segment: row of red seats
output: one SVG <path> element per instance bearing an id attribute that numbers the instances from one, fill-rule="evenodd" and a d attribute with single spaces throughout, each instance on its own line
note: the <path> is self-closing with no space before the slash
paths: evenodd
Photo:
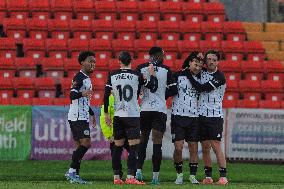
<path id="1" fill-rule="evenodd" d="M 89 20 L 96 17 L 108 20 L 115 20 L 119 12 L 121 19 L 137 20 L 138 16 L 138 13 L 142 14 L 143 19 L 150 20 L 160 20 L 160 13 L 163 15 L 164 19 L 168 19 L 173 21 L 177 20 L 181 20 L 182 16 L 188 17 L 188 20 L 196 21 L 201 20 L 203 15 L 207 15 L 209 21 L 215 21 L 217 22 L 225 20 L 225 13 L 224 6 L 220 3 L 198 3 L 184 2 L 146 1 L 97 1 L 94 3 L 90 0 L 77 0 L 73 2 L 70 0 L 51 0 L 51 6 L 49 6 L 49 0 L 30 0 L 30 4 L 28 0 L 19 0 L 7 1 L 7 8 L 4 0 L 0 1 L 1 18 L 4 18 L 8 12 L 10 17 L 20 19 L 27 18 L 31 13 L 32 17 L 37 17 L 41 19 L 45 19 L 50 18 L 52 14 L 56 19 L 69 20 L 75 16 L 80 19 Z"/>
<path id="2" fill-rule="evenodd" d="M 131 40 L 138 38 L 149 40 L 155 40 L 159 37 L 170 40 L 178 40 L 181 38 L 192 41 L 198 41 L 202 38 L 213 41 L 220 41 L 225 38 L 232 41 L 244 41 L 246 37 L 245 31 L 241 23 L 242 22 L 227 22 L 221 23 L 207 22 L 197 23 L 185 21 L 181 22 L 161 21 L 157 22 L 141 21 L 109 21 L 99 20 L 91 21 L 71 20 L 71 22 L 65 21 L 47 20 L 49 21 L 29 19 L 27 20 L 9 19 L 5 19 L 4 24 L 4 28 L 6 35 L 10 38 L 21 39 L 25 38 L 28 34 L 30 38 L 37 39 L 47 39 L 49 34 L 52 38 L 65 39 L 70 38 L 72 33 L 73 38 L 90 39 L 94 36 L 97 38 L 108 39 L 113 39 L 116 34 L 118 39 Z"/>
<path id="3" fill-rule="evenodd" d="M 234 92 L 228 91 L 225 93 L 224 100 L 232 101 L 241 100 L 241 99 L 246 100 L 256 101 L 265 100 L 269 100 L 277 102 L 284 100 L 284 94 L 281 92 L 270 92 L 272 91 L 265 92 L 267 91 L 259 92 L 245 92 L 239 93 L 241 92 Z"/>
<path id="4" fill-rule="evenodd" d="M 254 101 L 250 100 L 224 100 L 223 103 L 223 107 L 226 108 L 255 108 L 272 109 L 283 109 L 284 107 L 284 101 L 277 102 L 269 100 Z"/>
<path id="5" fill-rule="evenodd" d="M 162 47 L 168 55 L 167 59 L 175 60 L 177 57 L 177 53 L 181 53 L 181 58 L 185 58 L 189 53 L 195 50 L 205 52 L 210 49 L 216 49 L 225 53 L 225 59 L 238 61 L 244 59 L 244 56 L 247 56 L 247 60 L 258 60 L 262 61 L 265 57 L 264 50 L 260 42 L 248 41 L 243 42 L 227 41 L 199 41 L 199 42 L 183 40 L 178 41 L 160 40 L 155 41 L 145 40 L 127 40 L 119 39 L 110 41 L 101 39 L 83 40 L 76 39 L 64 40 L 52 39 L 40 40 L 24 39 L 23 46 L 26 57 L 41 58 L 45 57 L 45 53 L 49 53 L 49 57 L 62 58 L 67 58 L 69 52 L 72 57 L 76 57 L 79 51 L 83 50 L 90 49 L 105 57 L 112 57 L 112 51 L 116 54 L 120 51 L 125 50 L 129 51 L 134 55 L 135 53 L 138 58 L 144 58 L 150 48 L 157 45 Z M 14 39 L 6 38 L 0 38 L 0 57 L 14 58 L 16 54 L 16 42 Z"/>

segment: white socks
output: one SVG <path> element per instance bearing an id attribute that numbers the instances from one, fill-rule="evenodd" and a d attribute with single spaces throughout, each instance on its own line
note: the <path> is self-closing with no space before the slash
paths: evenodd
<path id="1" fill-rule="evenodd" d="M 159 172 L 153 172 L 153 179 L 158 180 L 159 176 Z"/>

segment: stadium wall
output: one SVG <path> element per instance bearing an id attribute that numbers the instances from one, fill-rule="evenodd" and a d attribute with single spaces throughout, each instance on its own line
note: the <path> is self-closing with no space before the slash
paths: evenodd
<path id="1" fill-rule="evenodd" d="M 74 146 L 72 136 L 66 116 L 68 112 L 68 106 L 0 106 L 0 160 L 66 160 L 70 159 Z M 275 161 L 284 161 L 284 113 L 282 110 L 248 109 L 224 109 L 224 133 L 222 146 L 228 159 L 232 160 Z M 99 121 L 100 107 L 93 107 L 98 125 L 95 128 L 91 127 L 92 147 L 84 158 L 88 160 L 95 159 L 95 160 L 110 159 L 109 143 L 104 139 L 99 126 Z M 167 129 L 163 140 L 163 158 L 171 159 L 173 153 L 174 147 L 171 142 L 170 125 L 170 110 L 168 110 L 168 116 Z M 152 154 L 152 147 L 150 139 L 147 150 L 147 158 L 150 159 Z M 188 149 L 186 144 L 183 152 L 184 157 L 188 159 Z M 201 147 L 198 154 L 201 159 Z M 126 152 L 123 156 L 126 157 Z"/>

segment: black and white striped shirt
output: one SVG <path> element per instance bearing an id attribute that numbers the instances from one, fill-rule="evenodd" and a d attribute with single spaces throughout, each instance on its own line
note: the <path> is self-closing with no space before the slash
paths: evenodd
<path id="1" fill-rule="evenodd" d="M 185 116 L 192 117 L 198 117 L 198 93 L 197 91 L 192 85 L 188 79 L 187 74 L 188 74 L 188 70 L 186 69 L 181 71 L 180 71 L 173 74 L 174 82 L 175 80 L 177 84 L 178 94 L 173 97 L 172 106 L 172 114 L 175 115 Z M 193 76 L 196 80 L 200 82 L 200 78 L 198 78 L 195 76 Z"/>
<path id="2" fill-rule="evenodd" d="M 176 83 L 172 83 L 172 73 L 170 69 L 165 65 L 159 62 L 152 62 L 158 82 L 158 86 L 156 92 L 152 93 L 148 88 L 142 87 L 142 88 L 141 111 L 154 111 L 161 112 L 166 114 L 167 110 L 166 103 L 166 90 L 174 85 L 176 85 Z M 148 70 L 149 63 L 146 63 L 139 66 L 138 66 L 137 70 L 141 73 L 148 79 L 150 76 Z"/>
<path id="3" fill-rule="evenodd" d="M 112 93 L 115 99 L 114 104 L 114 109 L 115 111 L 114 116 L 123 117 L 140 117 L 140 112 L 138 102 L 138 95 L 140 94 L 140 90 L 142 86 L 147 87 L 150 91 L 154 92 L 157 87 L 157 82 L 154 76 L 149 77 L 150 80 L 144 79 L 142 74 L 136 71 L 129 69 L 119 69 L 110 74 L 105 88 L 104 105 L 105 114 L 106 112 L 107 114 L 109 101 L 108 101 L 110 93 Z"/>
<path id="4" fill-rule="evenodd" d="M 222 72 L 218 70 L 212 73 L 204 70 L 201 73 L 201 83 L 198 82 L 190 75 L 189 79 L 198 92 L 201 92 L 199 99 L 199 115 L 201 115 L 207 117 L 219 117 L 223 118 L 222 103 L 223 98 L 224 96 L 226 85 L 226 81 L 225 76 Z"/>
<path id="5" fill-rule="evenodd" d="M 94 113 L 90 107 L 90 99 L 82 96 L 82 91 L 88 90 L 92 90 L 92 84 L 90 79 L 88 75 L 87 75 L 81 71 L 74 76 L 74 77 L 72 81 L 72 84 L 70 92 L 70 96 L 71 102 L 68 115 L 68 120 L 73 121 L 81 120 L 85 120 L 89 123 L 89 115 L 94 115 Z"/>

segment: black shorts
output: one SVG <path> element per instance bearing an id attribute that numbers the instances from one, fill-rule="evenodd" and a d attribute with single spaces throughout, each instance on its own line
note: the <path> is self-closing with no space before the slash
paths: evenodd
<path id="1" fill-rule="evenodd" d="M 223 122 L 224 124 L 223 118 L 219 117 L 209 117 L 199 116 L 199 122 L 201 130 L 201 139 L 202 141 L 207 140 L 216 140 L 221 141 L 222 137 L 223 127 Z"/>
<path id="2" fill-rule="evenodd" d="M 114 139 L 117 140 L 123 139 L 127 138 L 128 140 L 135 139 L 139 139 L 140 137 L 140 118 L 138 117 L 121 117 L 115 116 L 114 119 L 113 127 L 113 131 Z"/>
<path id="3" fill-rule="evenodd" d="M 172 115 L 171 118 L 171 126 L 172 142 L 184 140 L 187 142 L 198 142 L 200 139 L 200 132 L 199 121 L 198 117 L 191 117 L 175 115 Z"/>
<path id="4" fill-rule="evenodd" d="M 84 120 L 72 121 L 68 120 L 71 130 L 73 137 L 73 138 L 75 141 L 79 141 L 81 139 L 86 138 L 90 138 L 90 133 L 89 122 L 88 122 Z"/>
<path id="5" fill-rule="evenodd" d="M 166 128 L 167 115 L 164 113 L 153 111 L 144 111 L 140 113 L 140 119 L 141 127 L 141 131 L 150 131 L 153 129 L 154 129 L 163 133 L 165 132 Z"/>

